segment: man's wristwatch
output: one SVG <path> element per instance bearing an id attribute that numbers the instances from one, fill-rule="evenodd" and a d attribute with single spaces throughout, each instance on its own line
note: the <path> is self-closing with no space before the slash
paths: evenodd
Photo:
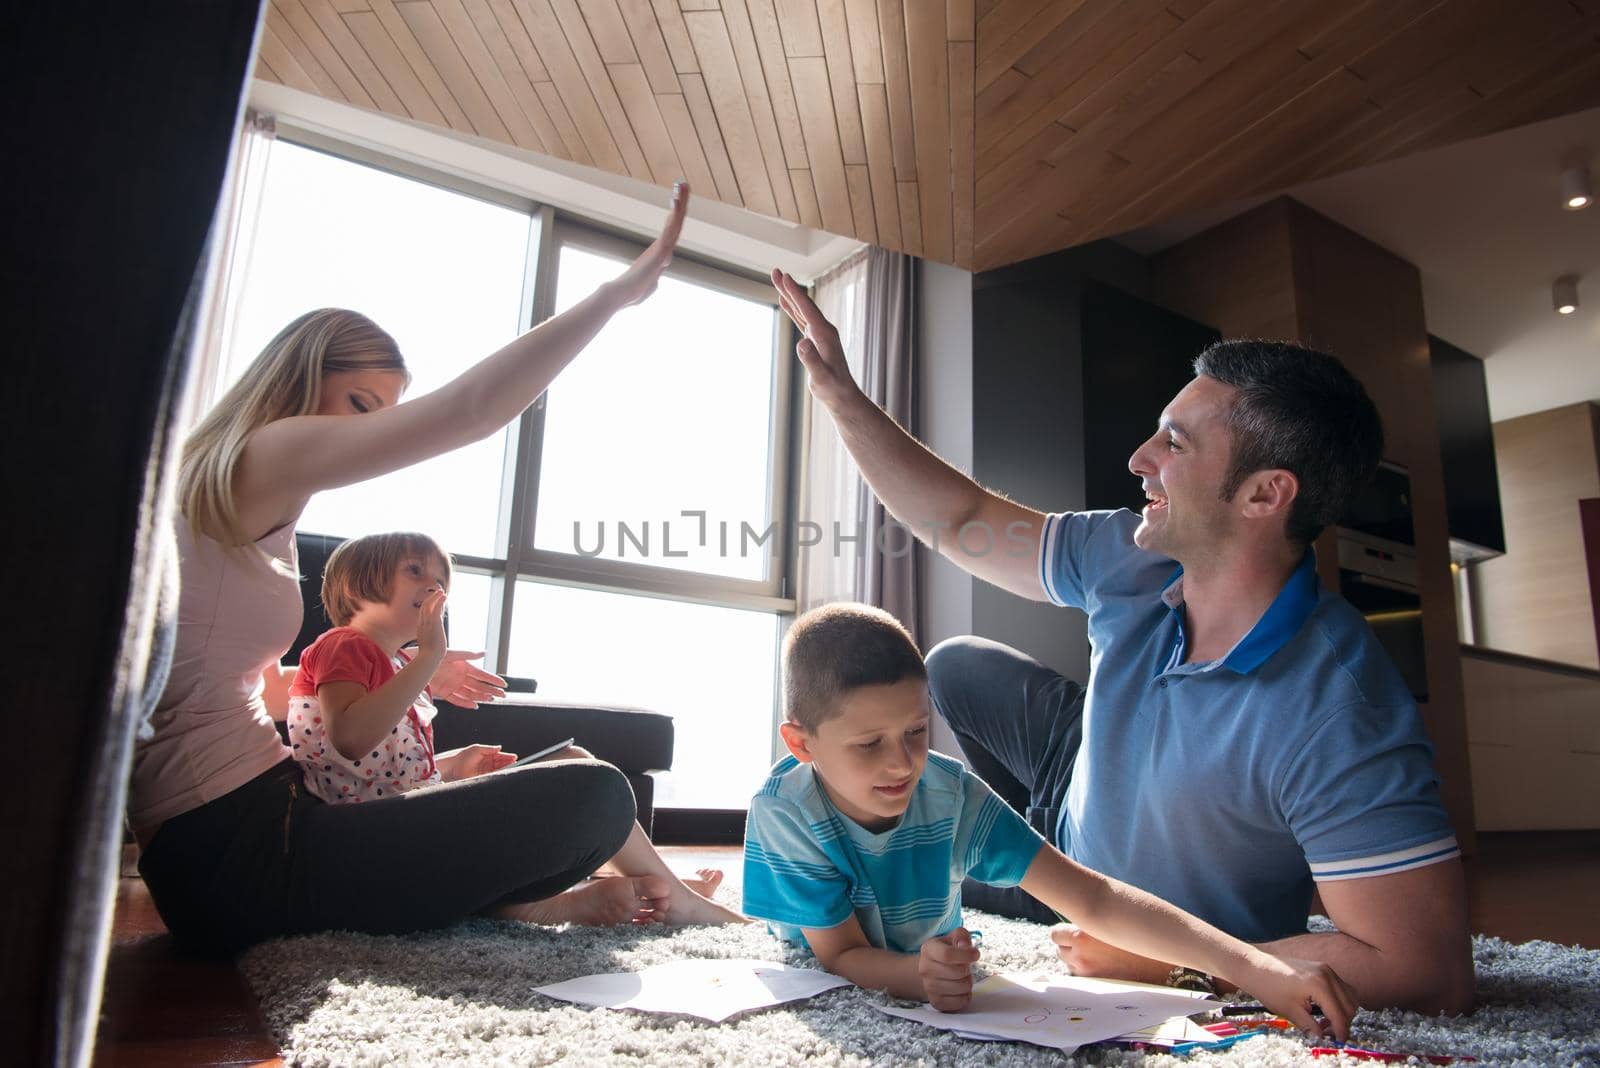
<path id="1" fill-rule="evenodd" d="M 1172 968 L 1166 977 L 1166 985 L 1176 988 L 1212 994 L 1217 992 L 1214 980 L 1208 975 L 1200 971 L 1180 965 Z"/>

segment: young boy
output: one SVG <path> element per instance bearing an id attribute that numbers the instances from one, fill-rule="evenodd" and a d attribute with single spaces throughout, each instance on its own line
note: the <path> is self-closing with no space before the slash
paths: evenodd
<path id="1" fill-rule="evenodd" d="M 1223 933 L 1147 893 L 1084 868 L 1055 850 L 960 762 L 927 749 L 930 715 L 924 662 L 906 630 L 888 613 L 863 605 L 832 603 L 805 614 L 792 626 L 784 646 L 784 741 L 789 750 L 750 805 L 745 846 L 744 912 L 769 921 L 780 936 L 808 944 L 824 967 L 862 986 L 929 1001 L 942 1011 L 959 1011 L 970 1001 L 977 948 L 962 925 L 959 890 L 964 875 L 998 886 L 1017 885 L 1095 937 L 1141 955 L 1171 960 L 1229 979 L 1309 1032 L 1345 1038 L 1356 1006 L 1348 986 L 1325 964 L 1279 959 Z M 1328 1017 L 1325 1025 L 1312 1014 L 1313 1001 Z"/>

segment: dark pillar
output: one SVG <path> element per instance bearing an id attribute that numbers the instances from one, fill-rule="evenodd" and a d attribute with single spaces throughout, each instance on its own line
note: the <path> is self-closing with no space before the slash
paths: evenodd
<path id="1" fill-rule="evenodd" d="M 0 883 L 0 1017 L 8 1064 L 86 1064 L 92 1047 L 116 875 L 132 733 L 145 688 L 159 576 L 152 557 L 169 510 L 177 431 L 172 421 L 189 357 L 209 235 L 251 64 L 260 0 L 177 0 L 159 4 L 26 3 L 9 6 L 0 38 L 9 109 L 0 200 L 5 216 L 3 299 L 6 345 L 0 401 L 5 519 L 0 524 L 0 557 L 6 569 L 4 740 L 7 750 L 0 792 L 7 869 Z"/>

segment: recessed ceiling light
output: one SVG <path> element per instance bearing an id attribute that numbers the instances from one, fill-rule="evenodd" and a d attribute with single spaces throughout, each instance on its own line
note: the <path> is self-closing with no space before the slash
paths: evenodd
<path id="1" fill-rule="evenodd" d="M 1580 165 L 1570 167 L 1562 173 L 1562 204 L 1566 210 L 1579 210 L 1586 207 L 1593 202 L 1593 196 L 1586 167 Z"/>
<path id="2" fill-rule="evenodd" d="M 1559 278 L 1553 284 L 1553 305 L 1558 314 L 1567 315 L 1574 313 L 1578 308 L 1577 275 L 1567 275 Z"/>

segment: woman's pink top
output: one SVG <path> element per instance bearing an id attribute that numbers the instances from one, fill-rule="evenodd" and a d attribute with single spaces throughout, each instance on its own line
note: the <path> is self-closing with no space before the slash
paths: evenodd
<path id="1" fill-rule="evenodd" d="M 152 719 L 153 737 L 136 743 L 127 815 L 138 841 L 148 843 L 164 821 L 225 795 L 290 757 L 261 696 L 263 669 L 277 662 L 293 642 L 303 619 L 293 524 L 267 534 L 253 545 L 279 562 L 279 571 L 248 546 L 230 552 L 209 536 L 193 534 L 185 517 L 174 517 L 181 583 L 174 657 L 170 677 Z"/>

